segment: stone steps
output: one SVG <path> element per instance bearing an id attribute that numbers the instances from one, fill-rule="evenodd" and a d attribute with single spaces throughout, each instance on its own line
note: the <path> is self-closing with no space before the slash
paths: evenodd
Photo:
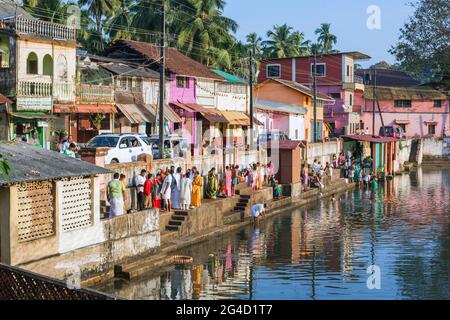
<path id="1" fill-rule="evenodd" d="M 123 279 L 130 280 L 137 277 L 154 270 L 159 267 L 159 268 L 170 264 L 173 260 L 165 256 L 161 256 L 163 257 L 157 258 L 151 257 L 151 262 L 145 260 L 140 260 L 134 263 L 128 264 L 122 266 L 118 265 L 114 266 L 114 277 Z"/>
<path id="2" fill-rule="evenodd" d="M 166 227 L 167 232 L 168 231 L 179 231 L 180 228 L 185 221 L 189 214 L 189 211 L 183 210 L 175 210 L 173 215 L 171 217 Z"/>

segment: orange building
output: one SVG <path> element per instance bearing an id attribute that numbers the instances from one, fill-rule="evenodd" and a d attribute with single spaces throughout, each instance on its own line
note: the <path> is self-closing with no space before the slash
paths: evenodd
<path id="1" fill-rule="evenodd" d="M 287 134 L 291 140 L 300 140 L 310 142 L 314 142 L 314 105 L 313 100 L 314 94 L 312 89 L 296 82 L 278 79 L 269 79 L 255 87 L 256 111 L 256 118 L 264 124 L 264 130 L 269 131 L 278 130 Z M 334 100 L 330 97 L 321 93 L 317 93 L 317 141 L 321 141 L 325 138 L 329 136 L 329 126 L 324 123 L 323 108 L 325 104 L 333 104 Z"/>

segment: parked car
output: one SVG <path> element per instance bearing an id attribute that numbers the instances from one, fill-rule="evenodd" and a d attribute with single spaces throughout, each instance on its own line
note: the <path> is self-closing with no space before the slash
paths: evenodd
<path id="1" fill-rule="evenodd" d="M 142 154 L 148 154 L 152 155 L 152 151 L 151 147 L 146 140 L 147 136 L 136 134 L 102 134 L 91 139 L 85 146 L 89 148 L 105 147 L 109 148 L 108 152 L 105 158 L 105 164 L 118 163 L 126 163 L 136 161 L 138 156 Z"/>
<path id="2" fill-rule="evenodd" d="M 188 143 L 187 139 L 179 136 L 174 135 L 172 136 L 164 136 L 164 146 L 165 154 L 163 158 L 185 157 L 186 153 L 190 152 Z M 159 136 L 157 135 L 153 135 L 145 139 L 150 146 L 151 146 L 152 152 L 155 159 L 160 159 Z"/>
<path id="3" fill-rule="evenodd" d="M 401 127 L 399 126 L 383 126 L 385 127 L 381 127 L 379 132 L 379 136 L 384 137 L 391 137 L 401 139 L 405 137 L 405 133 Z"/>
<path id="4" fill-rule="evenodd" d="M 279 141 L 290 140 L 288 135 L 286 133 L 282 132 L 264 132 L 266 133 L 259 134 L 257 143 L 259 145 L 268 143 L 270 141 Z"/>

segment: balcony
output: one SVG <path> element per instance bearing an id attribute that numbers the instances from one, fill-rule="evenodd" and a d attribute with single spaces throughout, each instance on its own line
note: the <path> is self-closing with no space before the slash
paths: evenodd
<path id="1" fill-rule="evenodd" d="M 343 89 L 346 90 L 350 90 L 357 91 L 355 90 L 365 91 L 364 80 L 362 77 L 358 76 L 355 75 L 353 78 L 353 82 L 347 82 L 343 84 Z"/>
<path id="2" fill-rule="evenodd" d="M 76 88 L 76 98 L 77 104 L 110 104 L 114 103 L 114 90 L 112 86 L 89 85 L 85 84 L 78 84 Z"/>
<path id="3" fill-rule="evenodd" d="M 22 111 L 29 110 L 50 110 L 53 104 L 53 100 L 56 102 L 73 102 L 75 99 L 74 85 L 71 83 L 57 83 L 53 84 L 47 81 L 19 81 L 17 95 L 17 109 Z"/>
<path id="4" fill-rule="evenodd" d="M 16 33 L 30 34 L 37 35 L 53 39 L 72 41 L 76 41 L 77 31 L 75 27 L 34 19 L 30 19 L 22 17 L 17 17 L 16 19 L 12 18 L 3 20 L 0 24 L 0 29 L 6 29 L 15 30 Z"/>

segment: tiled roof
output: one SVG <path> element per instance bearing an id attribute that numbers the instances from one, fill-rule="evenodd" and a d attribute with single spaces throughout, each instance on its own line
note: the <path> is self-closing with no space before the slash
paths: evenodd
<path id="1" fill-rule="evenodd" d="M 166 60 L 166 68 L 180 76 L 187 76 L 223 80 L 224 78 L 214 73 L 206 66 L 188 57 L 174 48 L 165 48 Z M 159 47 L 148 43 L 129 40 L 119 40 L 118 43 L 122 43 L 137 51 L 148 58 L 149 60 L 156 61 L 160 61 Z"/>
<path id="2" fill-rule="evenodd" d="M 312 89 L 306 86 L 296 82 L 287 80 L 279 79 L 270 79 L 267 81 L 275 81 L 291 88 L 311 97 L 313 97 L 314 93 Z M 317 96 L 318 100 L 333 101 L 335 100 L 331 97 L 326 95 L 319 92 L 317 92 Z"/>
<path id="3" fill-rule="evenodd" d="M 1 94 L 0 95 L 0 104 L 10 104 L 12 103 L 11 100 L 10 100 L 5 96 Z"/>
<path id="4" fill-rule="evenodd" d="M 439 91 L 432 88 L 422 87 L 388 87 L 376 86 L 376 95 L 379 100 L 445 100 L 447 99 L 446 95 Z M 372 86 L 366 86 L 364 95 L 367 100 L 373 100 L 373 90 Z"/>
<path id="5" fill-rule="evenodd" d="M 107 64 L 102 64 L 101 66 L 114 74 L 132 77 L 147 78 L 159 78 L 159 74 L 155 71 L 141 68 L 132 67 L 125 64 L 115 63 L 105 63 Z"/>

